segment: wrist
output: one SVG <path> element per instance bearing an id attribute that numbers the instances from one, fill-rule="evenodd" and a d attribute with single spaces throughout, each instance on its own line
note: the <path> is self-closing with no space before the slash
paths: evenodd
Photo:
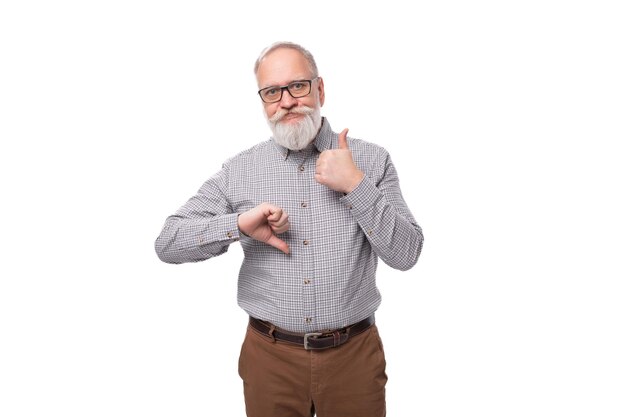
<path id="1" fill-rule="evenodd" d="M 242 227 L 242 223 L 241 216 L 245 214 L 246 213 L 239 213 L 237 219 L 237 227 L 239 231 L 239 233 L 245 236 L 249 237 L 249 235 L 244 231 Z"/>
<path id="2" fill-rule="evenodd" d="M 353 177 L 353 179 L 350 183 L 350 184 L 344 191 L 345 194 L 348 194 L 354 190 L 360 184 L 364 177 L 365 176 L 363 172 L 359 170 L 357 170 L 357 171 Z"/>

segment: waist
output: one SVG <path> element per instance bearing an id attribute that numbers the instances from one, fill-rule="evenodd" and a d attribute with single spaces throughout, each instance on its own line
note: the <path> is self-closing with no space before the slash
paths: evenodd
<path id="1" fill-rule="evenodd" d="M 317 332 L 303 333 L 292 332 L 279 328 L 268 322 L 257 319 L 251 316 L 249 322 L 251 328 L 261 334 L 273 340 L 277 340 L 300 346 L 307 350 L 314 350 L 325 349 L 335 347 L 345 343 L 351 338 L 363 332 L 376 323 L 373 315 L 361 321 L 345 327 L 333 330 L 325 330 Z"/>

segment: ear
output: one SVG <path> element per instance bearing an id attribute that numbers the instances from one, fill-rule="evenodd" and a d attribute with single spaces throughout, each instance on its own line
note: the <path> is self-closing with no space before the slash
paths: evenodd
<path id="1" fill-rule="evenodd" d="M 324 83 L 322 78 L 320 76 L 317 81 L 318 85 L 318 90 L 320 105 L 320 107 L 324 105 L 325 96 L 324 89 Z"/>

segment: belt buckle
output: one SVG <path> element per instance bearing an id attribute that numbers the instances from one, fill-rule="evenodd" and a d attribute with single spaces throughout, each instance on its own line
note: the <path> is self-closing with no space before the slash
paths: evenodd
<path id="1" fill-rule="evenodd" d="M 304 349 L 306 350 L 310 350 L 313 348 L 309 348 L 308 339 L 310 337 L 315 337 L 320 336 L 324 333 L 315 332 L 311 332 L 313 333 L 305 333 L 304 336 Z"/>

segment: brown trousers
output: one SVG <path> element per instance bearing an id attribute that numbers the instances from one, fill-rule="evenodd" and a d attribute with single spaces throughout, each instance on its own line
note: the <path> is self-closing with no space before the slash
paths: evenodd
<path id="1" fill-rule="evenodd" d="M 302 347 L 280 341 L 275 341 L 248 327 L 239 360 L 239 373 L 243 381 L 247 416 L 252 417 L 355 417 L 384 417 L 386 413 L 385 402 L 386 366 L 383 348 L 377 328 L 374 326 L 337 347 L 320 350 L 306 350 Z"/>

